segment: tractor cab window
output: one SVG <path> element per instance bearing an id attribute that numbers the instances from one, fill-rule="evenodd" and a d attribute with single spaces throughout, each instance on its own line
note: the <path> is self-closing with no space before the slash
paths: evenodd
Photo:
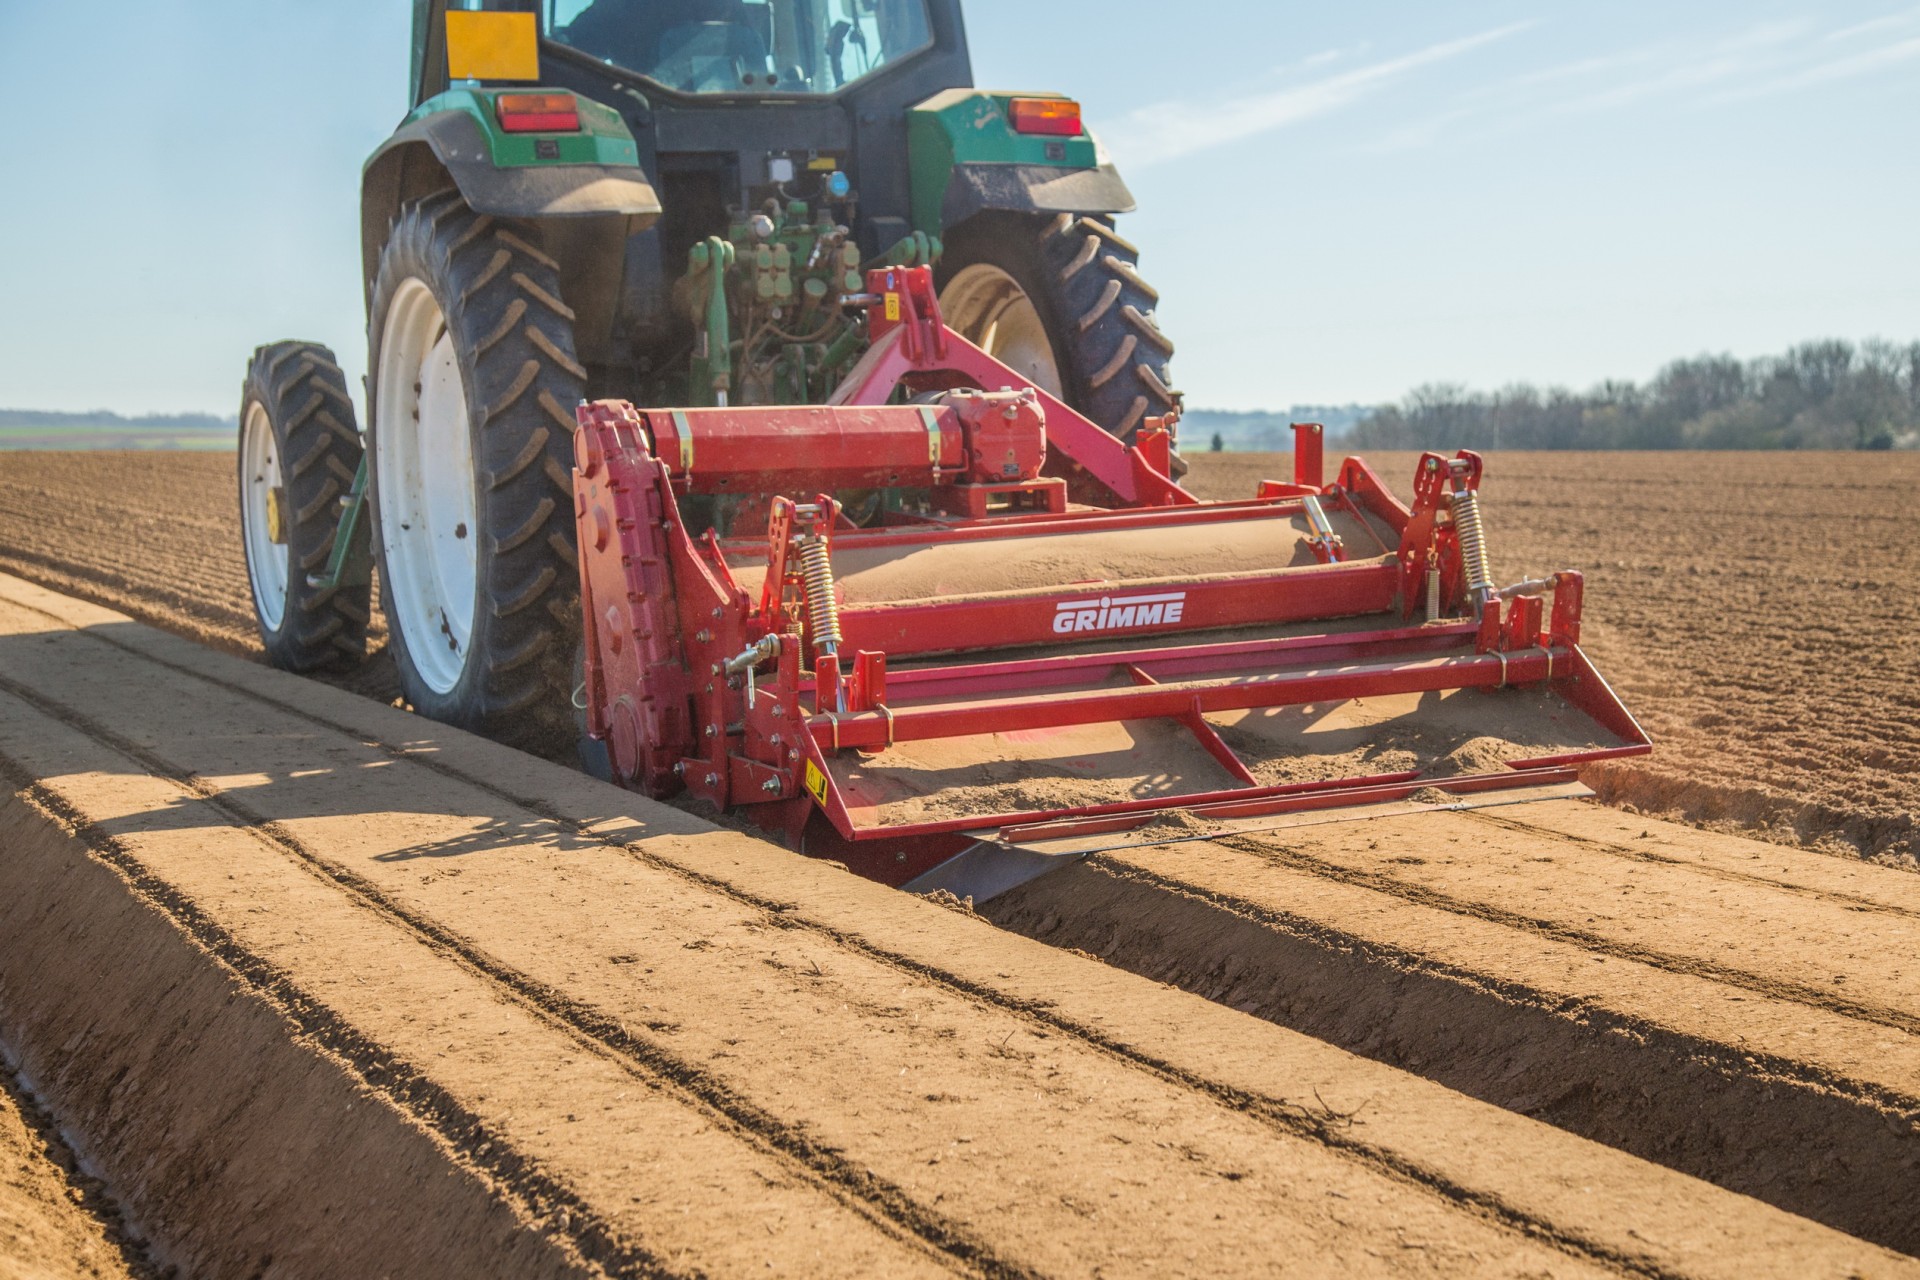
<path id="1" fill-rule="evenodd" d="M 931 44 L 925 0 L 546 0 L 545 31 L 548 38 L 682 92 L 709 94 L 772 93 L 829 94 Z"/>

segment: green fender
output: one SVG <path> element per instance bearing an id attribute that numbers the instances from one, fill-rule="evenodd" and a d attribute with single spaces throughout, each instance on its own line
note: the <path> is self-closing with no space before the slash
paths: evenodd
<path id="1" fill-rule="evenodd" d="M 1016 134 L 1008 119 L 1008 104 L 1013 97 L 1060 97 L 1054 94 L 1030 94 L 950 88 L 908 109 L 911 220 L 915 230 L 936 236 L 981 212 L 992 210 L 1035 213 L 1113 214 L 1131 212 L 1136 206 L 1131 194 L 1090 131 L 1071 138 Z"/>
<path id="2" fill-rule="evenodd" d="M 402 204 L 453 185 L 475 211 L 502 217 L 539 219 L 618 218 L 612 229 L 622 236 L 646 229 L 660 214 L 661 202 L 638 162 L 638 147 L 617 112 L 575 94 L 582 131 L 568 134 L 506 134 L 496 123 L 493 100 L 500 92 L 535 92 L 533 88 L 507 90 L 459 86 L 421 102 L 364 165 L 362 187 L 362 238 L 364 278 L 370 287 L 388 229 Z"/>

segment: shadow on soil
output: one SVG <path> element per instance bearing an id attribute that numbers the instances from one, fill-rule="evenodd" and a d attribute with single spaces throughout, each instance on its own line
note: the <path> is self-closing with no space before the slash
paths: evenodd
<path id="1" fill-rule="evenodd" d="M 1439 970 L 1428 961 L 1298 919 L 1260 918 L 1131 873 L 1096 857 L 986 902 L 978 912 L 1003 927 L 1047 943 L 1082 950 L 1120 967 L 1428 1078 L 1464 1093 L 1909 1254 L 1920 1251 L 1920 1098 L 1864 1096 L 1860 1085 L 1817 1077 L 1803 1064 L 1774 1060 L 1477 976 Z"/>
<path id="2" fill-rule="evenodd" d="M 1010 931 L 1093 954 L 1115 965 L 1421 1075 L 1468 1094 L 1896 1249 L 1920 1255 L 1920 1099 L 1867 1096 L 1850 1082 L 1815 1078 L 1799 1063 L 1773 1061 L 1476 976 L 1440 970 L 1417 957 L 1295 919 L 1261 917 L 1126 873 L 1096 857 L 986 903 L 979 913 Z M 106 824 L 108 831 L 249 824 L 249 794 L 272 788 L 273 811 L 290 818 L 390 824 L 406 814 L 352 812 L 342 807 L 341 771 L 395 768 L 395 761 L 323 750 L 319 739 L 338 737 L 316 727 L 313 767 L 284 774 L 248 773 L 243 765 L 266 730 L 232 734 L 233 775 L 220 777 L 213 805 L 192 795 Z M 471 828 L 455 837 L 394 850 L 386 861 L 461 859 L 533 847 L 597 857 L 605 846 L 545 819 L 502 820 L 497 799 L 475 789 Z M 76 661 L 99 662 L 99 644 L 67 632 L 0 638 L 0 688 L 123 752 L 129 773 L 168 773 L 164 762 L 106 726 L 80 722 L 9 676 L 9 651 L 24 645 L 68 644 Z M 401 749 L 430 761 L 435 727 L 423 721 L 418 739 Z M 637 821 L 628 839 L 651 833 Z M 435 788 L 442 802 L 460 788 Z M 445 807 L 414 809 L 445 818 Z"/>
<path id="3" fill-rule="evenodd" d="M 378 858 L 385 862 L 471 857 L 509 850 L 544 849 L 563 854 L 604 852 L 604 843 L 537 814 L 503 819 L 502 809 L 525 810 L 456 776 L 454 785 L 431 788 L 436 803 L 356 810 L 350 801 L 361 789 L 342 774 L 372 775 L 410 762 L 436 768 L 440 726 L 422 718 L 408 717 L 419 730 L 403 742 L 389 742 L 385 749 L 341 749 L 340 732 L 318 720 L 294 735 L 312 739 L 311 766 L 277 774 L 254 767 L 270 734 L 285 739 L 286 729 L 203 727 L 200 740 L 208 760 L 225 760 L 209 777 L 186 776 L 167 760 L 114 727 L 73 711 L 14 675 L 48 663 L 96 664 L 116 646 L 116 633 L 136 624 L 117 623 L 0 637 L 0 691 L 112 749 L 126 759 L 128 773 L 165 777 L 183 789 L 164 809 L 145 809 L 98 824 L 111 836 L 140 830 L 267 826 L 250 797 L 272 792 L 271 811 L 286 821 L 327 820 L 405 830 L 412 815 L 447 819 L 446 799 L 468 793 L 470 827 L 459 835 L 396 848 Z M 621 814 L 621 839 L 640 839 L 669 831 L 705 829 L 705 824 L 689 817 L 681 827 L 677 810 L 665 810 L 659 823 L 636 817 L 631 809 Z M 0 758 L 0 778 L 25 787 L 32 779 Z M 179 714 L 191 718 L 194 708 L 183 705 Z M 287 716 L 270 717 L 284 727 Z M 291 841 L 282 830 L 273 838 Z M 389 798 L 394 787 L 379 788 Z"/>

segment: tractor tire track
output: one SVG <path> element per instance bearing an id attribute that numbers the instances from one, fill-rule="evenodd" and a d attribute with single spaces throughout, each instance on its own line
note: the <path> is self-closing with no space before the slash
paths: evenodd
<path id="1" fill-rule="evenodd" d="M 770 927 L 808 932 L 840 948 L 1047 1032 L 1062 1034 L 1119 1064 L 1255 1120 L 1275 1133 L 1315 1143 L 1422 1194 L 1438 1198 L 1511 1235 L 1549 1245 L 1558 1251 L 1629 1275 L 1664 1276 L 1680 1274 L 1584 1235 L 1365 1140 L 1341 1113 L 1228 1086 L 1129 1045 L 1036 1001 L 1018 998 L 805 914 L 790 902 L 760 895 L 650 849 L 603 836 L 589 823 L 567 816 L 539 797 L 527 796 L 426 755 L 405 750 L 323 715 L 155 655 L 91 629 L 84 638 L 353 740 L 389 758 L 468 786 L 565 831 L 760 913 Z M 594 1009 L 496 962 L 458 936 L 392 901 L 383 891 L 327 861 L 251 810 L 200 779 L 180 776 L 167 761 L 85 716 L 0 676 L 0 687 L 187 789 L 368 904 L 588 1039 L 634 1063 L 636 1070 L 655 1071 L 814 1170 L 937 1248 L 989 1275 L 1028 1274 L 878 1180 L 754 1108 L 697 1067 L 678 1062 Z M 22 603 L 18 606 L 65 625 L 57 615 Z"/>
<path id="2" fill-rule="evenodd" d="M 842 1201 L 945 1254 L 957 1272 L 1010 1280 L 1035 1274 L 996 1256 L 991 1246 L 919 1204 L 907 1192 L 826 1149 L 802 1131 L 762 1109 L 701 1068 L 634 1034 L 618 1021 L 486 955 L 467 940 L 395 901 L 378 886 L 336 865 L 274 820 L 259 814 L 213 783 L 175 768 L 169 761 L 70 707 L 0 675 L 0 690 L 114 751 L 147 772 L 167 779 L 278 854 L 293 858 L 307 873 L 347 891 L 369 909 L 417 936 L 433 950 L 489 981 L 519 1005 L 574 1036 L 586 1049 L 611 1056 L 650 1088 L 673 1091 L 787 1160 Z M 0 773 L 53 814 L 253 986 L 271 997 L 301 1028 L 356 1065 L 368 1085 L 425 1122 L 472 1162 L 517 1188 L 535 1217 L 551 1217 L 559 1208 L 580 1251 L 624 1274 L 673 1275 L 659 1260 L 618 1243 L 604 1221 L 558 1179 L 543 1172 L 417 1071 L 394 1061 L 332 1013 L 304 996 L 291 979 L 250 954 L 187 900 L 145 869 L 114 840 L 83 819 L 6 756 L 0 754 Z"/>

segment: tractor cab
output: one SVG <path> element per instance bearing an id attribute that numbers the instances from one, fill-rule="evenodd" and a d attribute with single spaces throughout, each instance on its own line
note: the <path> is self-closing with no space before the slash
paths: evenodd
<path id="1" fill-rule="evenodd" d="M 541 29 L 549 40 L 651 81 L 663 89 L 690 94 L 832 94 L 934 46 L 926 0 L 853 0 L 826 6 L 804 0 L 681 0 L 662 4 L 649 0 L 547 0 L 541 10 Z"/>
<path id="2" fill-rule="evenodd" d="M 540 751 L 565 750 L 572 739 L 582 631 L 572 472 L 579 402 L 609 399 L 692 410 L 827 406 L 866 359 L 900 297 L 871 283 L 917 273 L 931 315 L 1024 383 L 1122 441 L 1168 441 L 1178 405 L 1153 291 L 1114 221 L 1134 200 L 1065 94 L 974 89 L 958 0 L 416 0 L 408 114 L 368 160 L 361 180 L 362 280 L 367 307 L 367 431 L 355 432 L 344 392 L 320 415 L 302 407 L 316 377 L 338 392 L 337 360 L 315 344 L 274 344 L 257 351 L 243 415 L 250 476 L 241 501 L 265 645 L 276 662 L 298 669 L 351 661 L 364 647 L 375 566 L 402 696 L 418 712 Z M 688 493 L 680 514 L 699 532 L 731 533 L 799 480 L 783 473 L 750 492 Z M 874 523 L 931 497 L 904 481 L 845 504 L 849 523 Z"/>

